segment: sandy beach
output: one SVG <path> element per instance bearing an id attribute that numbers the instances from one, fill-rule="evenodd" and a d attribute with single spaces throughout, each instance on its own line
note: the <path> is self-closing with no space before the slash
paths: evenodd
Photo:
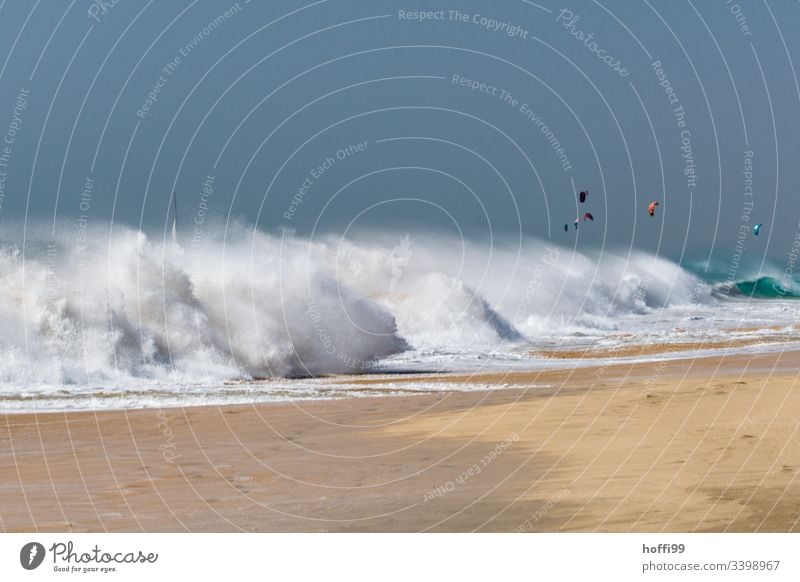
<path id="1" fill-rule="evenodd" d="M 716 357 L 526 373 L 447 376 L 448 382 L 476 382 L 503 385 L 495 391 L 180 409 L 3 415 L 0 419 L 0 528 L 5 531 L 744 531 L 800 532 L 800 439 L 800 396 L 796 384 L 800 353 Z M 358 380 L 380 384 L 384 379 L 372 377 Z"/>

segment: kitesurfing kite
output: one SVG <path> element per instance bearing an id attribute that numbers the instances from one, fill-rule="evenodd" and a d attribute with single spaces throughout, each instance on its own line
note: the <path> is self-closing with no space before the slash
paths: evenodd
<path id="1" fill-rule="evenodd" d="M 581 191 L 579 194 L 579 199 L 580 203 L 584 203 L 589 195 L 589 191 Z M 590 213 L 585 213 L 582 218 L 584 221 L 588 220 L 593 221 L 593 215 Z M 577 230 L 581 217 L 577 217 L 573 224 L 575 230 Z M 564 227 L 565 232 L 568 231 L 568 224 L 565 224 Z"/>
<path id="2" fill-rule="evenodd" d="M 584 221 L 588 220 L 593 221 L 593 215 L 590 213 L 585 213 L 582 218 Z M 577 230 L 581 218 L 579 217 L 573 222 L 575 230 Z"/>
<path id="3" fill-rule="evenodd" d="M 753 229 L 753 234 L 758 237 L 760 229 L 763 226 L 761 225 L 763 224 L 759 223 L 755 225 Z"/>
<path id="4" fill-rule="evenodd" d="M 660 205 L 658 201 L 653 201 L 649 204 L 648 208 L 648 212 L 649 216 L 653 217 L 655 213 L 655 208 Z"/>

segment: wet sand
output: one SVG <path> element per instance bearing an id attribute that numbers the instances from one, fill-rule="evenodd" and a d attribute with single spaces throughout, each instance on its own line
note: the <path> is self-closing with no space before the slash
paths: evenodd
<path id="1" fill-rule="evenodd" d="M 486 383 L 507 386 L 493 391 L 184 409 L 0 415 L 0 528 L 4 531 L 763 531 L 800 531 L 800 395 L 797 384 L 800 353 L 750 355 L 540 372 L 434 376 L 444 381 Z M 359 382 L 381 384 L 386 378 L 359 378 Z"/>
<path id="2" fill-rule="evenodd" d="M 630 345 L 604 349 L 566 350 L 537 351 L 529 354 L 533 357 L 555 359 L 597 359 L 610 358 L 637 357 L 680 352 L 690 352 L 698 350 L 719 350 L 759 345 L 765 344 L 764 338 L 757 337 L 753 338 L 740 338 L 729 340 L 694 342 L 671 342 Z M 774 336 L 768 339 L 770 343 L 787 343 L 796 341 L 796 336 L 786 335 L 784 336 Z"/>

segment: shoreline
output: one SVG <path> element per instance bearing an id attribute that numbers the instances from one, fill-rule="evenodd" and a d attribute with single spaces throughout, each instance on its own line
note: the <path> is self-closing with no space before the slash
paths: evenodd
<path id="1" fill-rule="evenodd" d="M 511 369 L 485 368 L 471 372 L 446 370 L 426 371 L 393 370 L 353 374 L 337 374 L 304 378 L 267 379 L 261 378 L 243 381 L 227 381 L 220 384 L 228 389 L 234 386 L 249 387 L 268 386 L 279 382 L 285 392 L 298 392 L 280 399 L 269 393 L 262 399 L 249 401 L 232 399 L 228 402 L 176 403 L 179 392 L 163 402 L 134 406 L 116 406 L 9 410 L 0 412 L 0 418 L 5 415 L 92 414 L 108 412 L 122 412 L 272 405 L 355 400 L 366 398 L 392 398 L 454 393 L 462 390 L 432 389 L 402 386 L 423 383 L 436 385 L 475 384 L 469 392 L 486 392 L 499 390 L 496 386 L 505 380 L 511 390 L 522 384 L 530 384 L 531 389 L 548 390 L 550 382 L 562 382 L 578 374 L 580 378 L 588 371 L 594 371 L 595 377 L 618 370 L 626 370 L 625 379 L 632 380 L 631 373 L 648 376 L 652 367 L 682 368 L 681 362 L 692 362 L 695 369 L 704 361 L 735 361 L 746 356 L 750 362 L 771 361 L 778 355 L 796 352 L 800 355 L 800 347 L 797 343 L 747 341 L 740 346 L 731 346 L 729 342 L 694 353 L 688 347 L 696 344 L 671 343 L 661 344 L 644 344 L 622 349 L 580 350 L 557 352 L 535 352 L 556 364 L 573 358 L 574 367 L 560 365 L 551 367 L 516 367 Z M 99 395 L 87 393 L 69 398 L 123 400 L 127 395 L 121 392 Z M 317 394 L 299 395 L 304 381 L 312 382 L 323 390 Z M 741 351 L 741 347 L 752 345 L 771 348 L 751 355 Z M 396 392 L 386 391 L 385 385 L 391 385 Z M 722 352 L 712 351 L 720 347 L 724 348 Z M 649 358 L 644 361 L 632 355 Z M 324 392 L 337 393 L 331 397 Z M 362 386 L 354 391 L 352 386 Z M 35 402 L 39 397 L 30 397 Z"/>
<path id="2" fill-rule="evenodd" d="M 744 354 L 530 372 L 435 375 L 438 380 L 502 386 L 494 390 L 442 392 L 415 395 L 179 408 L 0 414 L 0 515 L 3 531 L 752 531 L 800 531 L 795 508 L 800 505 L 800 446 L 797 442 L 800 396 L 795 388 L 800 352 Z M 376 385 L 420 380 L 399 375 L 389 378 L 353 378 L 352 382 Z"/>

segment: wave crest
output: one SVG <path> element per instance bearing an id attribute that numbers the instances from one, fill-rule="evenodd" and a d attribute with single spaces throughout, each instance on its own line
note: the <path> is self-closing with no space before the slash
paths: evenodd
<path id="1" fill-rule="evenodd" d="M 518 247 L 490 246 L 407 235 L 370 236 L 348 241 L 329 238 L 312 241 L 242 229 L 177 245 L 139 232 L 116 228 L 97 229 L 78 241 L 70 228 L 28 242 L 25 252 L 6 242 L 0 253 L 0 286 L 6 297 L 0 309 L 0 382 L 19 384 L 123 384 L 141 379 L 165 382 L 206 382 L 239 378 L 332 374 L 370 369 L 375 362 L 407 350 L 484 352 L 500 347 L 620 327 L 620 318 L 666 307 L 712 301 L 711 288 L 671 261 L 639 252 L 621 256 L 607 253 L 585 254 L 531 240 Z"/>

